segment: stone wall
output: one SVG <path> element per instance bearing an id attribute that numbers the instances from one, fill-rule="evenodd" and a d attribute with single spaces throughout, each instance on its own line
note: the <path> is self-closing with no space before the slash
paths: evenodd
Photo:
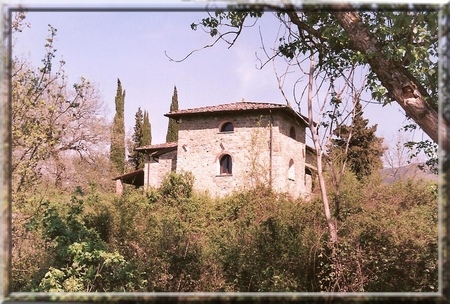
<path id="1" fill-rule="evenodd" d="M 144 187 L 147 188 L 149 187 L 154 188 L 160 187 L 162 182 L 167 175 L 172 171 L 176 171 L 177 161 L 177 151 L 173 150 L 160 155 L 156 160 L 154 158 L 147 156 L 147 160 L 144 167 L 145 172 L 144 179 Z"/>
<path id="2" fill-rule="evenodd" d="M 269 112 L 249 114 L 245 112 L 231 114 L 205 114 L 186 117 L 180 120 L 179 127 L 177 157 L 177 172 L 191 171 L 195 178 L 194 188 L 198 191 L 205 191 L 214 196 L 222 196 L 236 190 L 251 188 L 258 183 L 270 184 L 271 177 L 274 190 L 281 192 L 287 192 L 295 198 L 305 192 L 305 168 L 304 164 L 305 138 L 304 126 L 300 126 L 292 119 L 281 113 L 273 114 L 273 124 L 271 128 Z M 220 174 L 220 159 L 225 153 L 232 157 L 232 174 Z M 235 129 L 231 132 L 220 132 L 220 126 L 226 122 L 232 122 Z M 292 158 L 294 162 L 295 176 L 293 180 L 288 180 L 289 163 Z M 293 125 L 296 131 L 296 139 L 289 138 L 289 132 Z M 271 154 L 270 147 L 272 142 L 273 149 Z"/>
<path id="3" fill-rule="evenodd" d="M 300 126 L 293 120 L 285 116 L 275 116 L 274 129 L 279 132 L 274 132 L 273 166 L 273 187 L 276 191 L 289 193 L 293 197 L 298 197 L 307 192 L 305 184 L 305 126 Z M 295 130 L 295 138 L 290 138 L 290 130 L 292 126 Z M 293 174 L 289 174 L 289 166 L 291 162 L 293 162 L 292 169 Z"/>

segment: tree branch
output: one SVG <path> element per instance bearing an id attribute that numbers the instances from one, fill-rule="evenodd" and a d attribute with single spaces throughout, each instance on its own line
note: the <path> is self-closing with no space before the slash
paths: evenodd
<path id="1" fill-rule="evenodd" d="M 407 115 L 411 117 L 434 142 L 438 143 L 438 130 L 445 131 L 445 126 L 439 125 L 437 108 L 433 105 L 438 103 L 433 101 L 421 84 L 414 78 L 408 70 L 399 63 L 395 62 L 383 53 L 378 43 L 376 38 L 364 25 L 358 12 L 354 10 L 353 6 L 348 4 L 335 5 L 330 6 L 336 9 L 332 13 L 338 22 L 347 33 L 352 43 L 349 47 L 366 55 L 369 65 L 378 77 L 381 83 L 388 91 L 388 96 L 392 99 L 397 101 L 400 106 L 404 109 Z"/>

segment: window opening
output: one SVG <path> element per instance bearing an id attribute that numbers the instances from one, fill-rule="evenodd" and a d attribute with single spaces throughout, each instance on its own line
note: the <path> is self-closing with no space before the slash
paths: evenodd
<path id="1" fill-rule="evenodd" d="M 312 175 L 312 173 L 311 169 L 306 167 L 305 170 L 305 174 L 308 175 Z"/>
<path id="2" fill-rule="evenodd" d="M 296 135 L 295 128 L 294 126 L 291 126 L 290 131 L 290 135 L 289 135 L 292 139 L 296 139 Z"/>
<path id="3" fill-rule="evenodd" d="M 230 155 L 226 154 L 220 158 L 220 174 L 232 174 L 232 160 Z"/>
<path id="4" fill-rule="evenodd" d="M 288 179 L 293 180 L 295 180 L 295 171 L 294 162 L 292 158 L 289 162 L 288 177 Z"/>
<path id="5" fill-rule="evenodd" d="M 305 185 L 309 191 L 312 191 L 313 186 L 312 179 L 312 170 L 309 168 L 305 167 L 305 181 L 304 179 Z M 309 190 L 308 188 L 309 186 Z"/>
<path id="6" fill-rule="evenodd" d="M 234 127 L 232 123 L 231 122 L 227 122 L 223 124 L 222 125 L 220 129 L 220 132 L 232 132 L 234 131 Z"/>

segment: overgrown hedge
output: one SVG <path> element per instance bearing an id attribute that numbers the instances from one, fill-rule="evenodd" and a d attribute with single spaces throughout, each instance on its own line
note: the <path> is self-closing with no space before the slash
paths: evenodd
<path id="1" fill-rule="evenodd" d="M 40 203 L 38 212 L 25 207 L 13 208 L 13 251 L 12 286 L 14 291 L 184 291 L 297 291 L 301 292 L 340 291 L 400 292 L 437 290 L 437 196 L 436 185 L 419 181 L 398 182 L 389 186 L 375 181 L 360 182 L 350 176 L 344 181 L 340 194 L 339 243 L 334 251 L 330 251 L 325 221 L 319 199 L 293 200 L 262 187 L 216 199 L 192 191 L 193 177 L 189 174 L 170 174 L 160 188 L 144 193 L 138 189 L 129 189 L 121 196 L 100 193 L 93 187 L 75 192 L 71 197 L 57 196 Z"/>

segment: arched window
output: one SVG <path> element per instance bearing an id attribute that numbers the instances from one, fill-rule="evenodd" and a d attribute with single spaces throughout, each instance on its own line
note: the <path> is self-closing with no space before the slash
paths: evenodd
<path id="1" fill-rule="evenodd" d="M 221 156 L 219 161 L 220 163 L 220 174 L 232 174 L 232 159 L 230 155 L 226 154 L 222 155 L 224 156 Z"/>
<path id="2" fill-rule="evenodd" d="M 291 126 L 289 135 L 292 139 L 296 139 L 296 135 L 295 128 L 294 126 Z"/>
<path id="3" fill-rule="evenodd" d="M 294 162 L 292 158 L 289 162 L 288 177 L 288 179 L 293 180 L 295 180 L 295 171 Z"/>
<path id="4" fill-rule="evenodd" d="M 220 128 L 220 132 L 232 132 L 234 131 L 234 127 L 232 123 L 230 122 L 226 122 L 222 124 Z"/>

